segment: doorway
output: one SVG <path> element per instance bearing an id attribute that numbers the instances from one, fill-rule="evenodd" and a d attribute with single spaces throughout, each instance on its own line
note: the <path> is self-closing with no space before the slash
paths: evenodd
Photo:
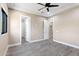
<path id="1" fill-rule="evenodd" d="M 22 34 L 22 42 L 20 43 L 25 43 L 26 42 L 25 38 L 26 40 L 26 19 L 24 18 L 22 18 L 22 27 L 21 25 L 22 29 L 21 27 L 22 31 L 21 30 Z"/>
<path id="2" fill-rule="evenodd" d="M 24 16 L 22 16 L 21 19 L 21 42 L 22 44 L 27 43 L 30 39 L 31 41 L 31 21 L 30 17 Z"/>
<path id="3" fill-rule="evenodd" d="M 49 39 L 52 40 L 53 40 L 53 22 L 51 22 L 49 26 Z"/>
<path id="4" fill-rule="evenodd" d="M 49 24 L 48 20 L 44 20 L 44 40 L 49 39 Z"/>

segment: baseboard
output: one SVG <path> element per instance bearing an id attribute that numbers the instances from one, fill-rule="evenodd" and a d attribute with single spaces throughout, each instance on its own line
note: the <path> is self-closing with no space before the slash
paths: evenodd
<path id="1" fill-rule="evenodd" d="M 60 43 L 65 45 L 68 46 L 79 49 L 79 46 L 74 45 L 67 43 L 63 42 L 53 39 L 54 42 Z"/>
<path id="2" fill-rule="evenodd" d="M 43 41 L 45 39 L 39 39 L 39 40 L 28 41 L 29 43 L 40 42 L 38 41 Z"/>
<path id="3" fill-rule="evenodd" d="M 4 52 L 3 56 L 6 56 L 8 49 L 8 45 Z"/>
<path id="4" fill-rule="evenodd" d="M 21 43 L 17 43 L 15 44 L 8 45 L 8 48 L 11 47 L 17 46 L 22 44 Z"/>

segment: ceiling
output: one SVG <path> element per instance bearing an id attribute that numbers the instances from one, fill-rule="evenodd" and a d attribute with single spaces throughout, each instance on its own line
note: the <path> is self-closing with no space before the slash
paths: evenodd
<path id="1" fill-rule="evenodd" d="M 49 13 L 50 14 L 48 14 L 46 9 L 44 9 L 40 11 L 37 10 L 43 7 L 43 6 L 36 3 L 9 3 L 7 4 L 9 8 L 22 11 L 33 14 L 42 16 L 47 17 L 49 17 L 61 12 L 69 9 L 79 5 L 79 4 L 75 3 L 50 3 L 53 4 L 58 4 L 60 6 L 58 7 L 51 7 Z M 45 4 L 44 2 L 43 4 Z"/>

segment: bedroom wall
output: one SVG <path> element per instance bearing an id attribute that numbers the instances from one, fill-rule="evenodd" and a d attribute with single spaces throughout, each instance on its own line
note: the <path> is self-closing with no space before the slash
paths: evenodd
<path id="1" fill-rule="evenodd" d="M 12 45 L 10 44 L 15 44 L 20 43 L 20 33 L 21 35 L 20 28 L 20 24 L 21 16 L 23 15 L 31 17 L 31 29 L 32 27 L 31 32 L 31 38 L 33 38 L 29 41 L 33 41 L 43 39 L 43 28 L 42 24 L 43 26 L 43 21 L 40 21 L 46 19 L 43 17 L 31 14 L 29 14 L 25 12 L 15 10 L 9 9 L 9 13 L 10 25 L 10 37 L 9 44 Z"/>
<path id="2" fill-rule="evenodd" d="M 76 7 L 71 9 L 63 12 L 59 14 L 54 16 L 53 21 L 54 19 L 53 26 L 53 38 L 54 36 L 53 40 L 59 42 L 66 43 L 64 44 L 70 45 L 76 47 L 78 47 L 79 49 L 79 6 Z"/>
<path id="3" fill-rule="evenodd" d="M 1 35 L 0 36 L 0 56 L 6 55 L 6 54 L 8 47 L 8 33 L 5 34 Z M 0 7 L 1 9 L 2 7 L 7 14 L 8 16 L 8 9 L 6 4 L 2 4 L 1 2 Z"/>

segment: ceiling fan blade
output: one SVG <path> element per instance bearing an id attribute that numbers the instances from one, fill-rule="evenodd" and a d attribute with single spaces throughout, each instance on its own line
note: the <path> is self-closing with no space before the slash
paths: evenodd
<path id="1" fill-rule="evenodd" d="M 43 6 L 45 6 L 45 5 L 41 3 L 36 3 L 39 4 Z"/>
<path id="2" fill-rule="evenodd" d="M 46 3 L 45 6 L 49 6 L 50 4 L 51 3 Z"/>
<path id="3" fill-rule="evenodd" d="M 49 7 L 58 7 L 60 5 L 49 5 Z"/>
<path id="4" fill-rule="evenodd" d="M 49 12 L 49 8 L 47 8 L 47 12 Z"/>
<path id="5" fill-rule="evenodd" d="M 39 9 L 39 11 L 45 8 L 47 7 L 43 7 Z"/>

